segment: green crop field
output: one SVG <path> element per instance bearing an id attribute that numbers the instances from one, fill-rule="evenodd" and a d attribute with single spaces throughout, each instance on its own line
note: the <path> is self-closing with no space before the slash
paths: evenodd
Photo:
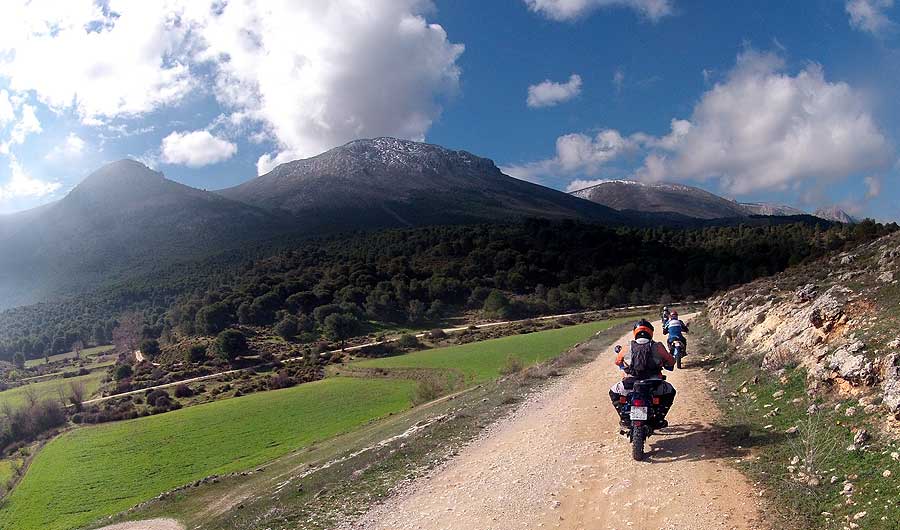
<path id="1" fill-rule="evenodd" d="M 469 384 L 479 383 L 498 377 L 509 356 L 518 357 L 526 366 L 555 357 L 576 343 L 586 340 L 596 333 L 628 320 L 623 318 L 576 325 L 547 331 L 511 336 L 463 345 L 440 348 L 393 357 L 362 361 L 353 364 L 360 367 L 381 368 L 428 368 L 454 370 L 462 373 Z"/>
<path id="2" fill-rule="evenodd" d="M 89 396 L 97 392 L 101 384 L 101 380 L 106 373 L 102 370 L 98 370 L 89 374 L 68 378 L 58 378 L 32 383 L 0 392 L 0 409 L 7 405 L 18 407 L 25 403 L 28 392 L 33 392 L 38 400 L 53 399 L 59 399 L 58 389 L 62 388 L 67 393 L 70 383 L 83 384 L 85 388 L 85 397 Z"/>
<path id="3" fill-rule="evenodd" d="M 111 345 L 105 345 L 84 349 L 81 353 L 81 357 L 84 358 L 99 355 L 110 351 L 115 347 Z M 75 357 L 74 351 L 50 356 L 49 357 L 50 362 L 54 362 L 62 360 L 71 359 Z M 26 363 L 26 367 L 32 367 L 45 364 L 45 358 L 39 358 L 37 359 L 29 359 Z"/>
<path id="4" fill-rule="evenodd" d="M 287 389 L 256 394 L 191 407 L 160 415 L 93 427 L 79 428 L 51 441 L 37 455 L 23 479 L 0 508 L 0 528 L 23 530 L 60 530 L 78 527 L 130 507 L 177 486 L 212 475 L 248 469 L 297 449 L 353 429 L 369 421 L 410 407 L 413 382 L 381 379 L 360 379 L 336 377 Z"/>

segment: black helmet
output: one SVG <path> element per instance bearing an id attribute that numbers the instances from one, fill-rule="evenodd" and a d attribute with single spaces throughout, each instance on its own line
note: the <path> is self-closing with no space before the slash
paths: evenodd
<path id="1" fill-rule="evenodd" d="M 633 328 L 634 338 L 636 339 L 641 338 L 645 338 L 649 340 L 652 340 L 654 329 L 651 323 L 645 319 L 641 319 L 634 324 Z"/>

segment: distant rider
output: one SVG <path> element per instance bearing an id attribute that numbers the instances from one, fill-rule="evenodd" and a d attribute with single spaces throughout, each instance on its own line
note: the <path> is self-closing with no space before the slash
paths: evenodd
<path id="1" fill-rule="evenodd" d="M 679 340 L 683 343 L 682 353 L 683 357 L 687 355 L 687 341 L 683 334 L 689 331 L 687 324 L 679 318 L 678 312 L 676 310 L 672 310 L 668 321 L 664 323 L 663 332 L 668 335 L 667 341 L 670 351 L 672 348 L 672 344 L 675 340 Z"/>
<path id="2" fill-rule="evenodd" d="M 667 305 L 662 308 L 661 315 L 661 321 L 664 327 L 665 327 L 666 324 L 670 317 L 670 309 Z"/>
<path id="3" fill-rule="evenodd" d="M 652 340 L 654 329 L 649 321 L 643 319 L 634 324 L 633 331 L 634 339 L 627 350 L 623 349 L 618 353 L 615 363 L 624 373 L 623 379 L 611 387 L 609 394 L 614 407 L 619 414 L 623 405 L 619 402 L 619 397 L 628 395 L 636 380 L 662 379 L 662 368 L 673 371 L 675 364 L 675 360 L 663 344 Z M 663 419 L 658 427 L 662 428 L 669 424 L 664 419 L 674 401 L 676 392 L 673 386 L 667 382 L 662 381 L 653 393 L 660 398 L 660 412 Z M 622 418 L 621 424 L 627 427 L 627 422 Z"/>

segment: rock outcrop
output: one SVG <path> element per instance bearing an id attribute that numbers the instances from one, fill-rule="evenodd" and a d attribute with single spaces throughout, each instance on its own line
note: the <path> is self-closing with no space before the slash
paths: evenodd
<path id="1" fill-rule="evenodd" d="M 774 277 L 756 281 L 711 299 L 708 304 L 710 320 L 720 333 L 739 348 L 760 356 L 763 369 L 775 371 L 792 365 L 806 368 L 808 387 L 811 392 L 833 391 L 862 397 L 867 402 L 874 401 L 900 417 L 900 286 L 896 278 L 900 277 L 900 234 L 892 234 L 859 248 L 786 271 Z"/>

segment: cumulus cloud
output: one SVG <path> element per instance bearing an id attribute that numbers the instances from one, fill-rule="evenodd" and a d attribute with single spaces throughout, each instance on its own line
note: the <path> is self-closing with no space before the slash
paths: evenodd
<path id="1" fill-rule="evenodd" d="M 11 173 L 10 179 L 4 183 L 0 185 L 0 200 L 6 200 L 25 197 L 30 198 L 37 198 L 46 196 L 58 190 L 62 185 L 58 182 L 49 182 L 34 178 L 28 175 L 16 158 L 13 156 L 9 156 L 9 166 Z"/>
<path id="2" fill-rule="evenodd" d="M 874 176 L 868 176 L 863 179 L 866 189 L 865 197 L 867 200 L 876 198 L 880 195 L 881 191 L 881 180 Z"/>
<path id="3" fill-rule="evenodd" d="M 85 125 L 101 126 L 116 118 L 136 116 L 179 103 L 193 89 L 210 91 L 225 109 L 255 123 L 255 136 L 273 142 L 277 148 L 260 159 L 258 166 L 261 173 L 278 162 L 311 155 L 356 138 L 386 135 L 421 140 L 440 113 L 443 98 L 456 92 L 461 72 L 456 62 L 465 47 L 450 42 L 444 28 L 425 19 L 434 6 L 427 0 L 324 0 L 259 2 L 252 0 L 171 0 L 155 2 L 72 0 L 60 3 L 49 0 L 21 1 L 4 5 L 4 16 L 0 22 L 0 78 L 6 78 L 12 92 L 35 94 L 39 101 L 57 111 L 73 109 Z"/>
<path id="4" fill-rule="evenodd" d="M 605 129 L 600 131 L 593 137 L 578 133 L 568 134 L 556 139 L 556 153 L 553 158 L 519 165 L 511 165 L 501 168 L 504 173 L 524 180 L 539 181 L 546 177 L 578 174 L 587 175 L 594 175 L 607 163 L 635 150 L 640 146 L 641 137 L 625 137 L 618 131 L 611 129 Z"/>
<path id="5" fill-rule="evenodd" d="M 583 135 L 565 135 L 557 139 L 556 156 L 550 159 L 511 167 L 509 174 L 534 179 L 546 176 L 577 178 L 594 175 L 623 154 L 637 152 L 644 154 L 644 163 L 633 172 L 634 177 L 646 181 L 676 180 L 715 181 L 728 193 L 738 195 L 767 190 L 794 190 L 824 184 L 862 173 L 886 169 L 893 161 L 893 148 L 875 121 L 872 110 L 863 94 L 846 83 L 827 81 L 821 66 L 811 63 L 794 75 L 786 72 L 783 59 L 775 55 L 748 50 L 739 56 L 735 66 L 724 79 L 702 95 L 689 120 L 672 119 L 668 135 L 656 136 L 639 132 L 628 136 L 611 129 L 604 130 L 593 141 Z"/>
<path id="6" fill-rule="evenodd" d="M 866 171 L 883 168 L 892 161 L 892 147 L 876 123 L 865 97 L 846 83 L 827 81 L 820 65 L 810 64 L 795 75 L 785 74 L 783 61 L 779 57 L 750 50 L 739 56 L 735 67 L 725 80 L 703 95 L 687 122 L 673 121 L 672 133 L 657 146 L 667 151 L 645 166 L 649 174 L 662 173 L 672 178 L 701 180 L 716 178 L 727 191 L 737 194 L 766 189 L 785 190 L 810 179 L 825 182 Z"/>
<path id="7" fill-rule="evenodd" d="M 572 99 L 581 93 L 582 84 L 582 80 L 580 76 L 576 74 L 572 74 L 566 83 L 559 83 L 547 79 L 536 85 L 532 85 L 528 87 L 527 106 L 531 108 L 550 107 Z"/>
<path id="8" fill-rule="evenodd" d="M 199 167 L 217 163 L 231 158 L 237 151 L 237 146 L 233 143 L 221 138 L 212 135 L 209 131 L 200 130 L 189 132 L 173 132 L 163 139 L 160 150 L 162 159 L 164 163 L 185 165 L 192 167 Z"/>
<path id="9" fill-rule="evenodd" d="M 630 8 L 653 22 L 674 13 L 674 8 L 671 0 L 524 0 L 529 9 L 553 20 L 560 21 L 572 21 L 588 15 L 597 9 L 611 7 Z"/>
<path id="10" fill-rule="evenodd" d="M 19 117 L 15 122 L 7 138 L 2 142 L 0 142 L 0 154 L 9 154 L 12 146 L 24 143 L 26 139 L 29 135 L 42 132 L 41 124 L 36 115 L 34 106 L 26 104 L 20 105 Z M 16 120 L 14 113 L 12 118 Z"/>
<path id="11" fill-rule="evenodd" d="M 0 130 L 15 119 L 15 113 L 11 99 L 7 90 L 0 90 Z"/>
<path id="12" fill-rule="evenodd" d="M 566 190 L 568 192 L 572 192 L 580 190 L 604 183 L 610 181 L 607 179 L 599 179 L 589 180 L 577 179 L 572 181 L 567 185 Z"/>
<path id="13" fill-rule="evenodd" d="M 45 158 L 49 160 L 69 160 L 79 157 L 83 153 L 86 143 L 81 137 L 74 133 L 69 133 L 60 145 L 56 146 Z"/>
<path id="14" fill-rule="evenodd" d="M 856 29 L 874 34 L 879 35 L 894 27 L 894 23 L 884 12 L 894 6 L 894 0 L 847 0 L 845 8 L 850 18 L 850 25 Z"/>

